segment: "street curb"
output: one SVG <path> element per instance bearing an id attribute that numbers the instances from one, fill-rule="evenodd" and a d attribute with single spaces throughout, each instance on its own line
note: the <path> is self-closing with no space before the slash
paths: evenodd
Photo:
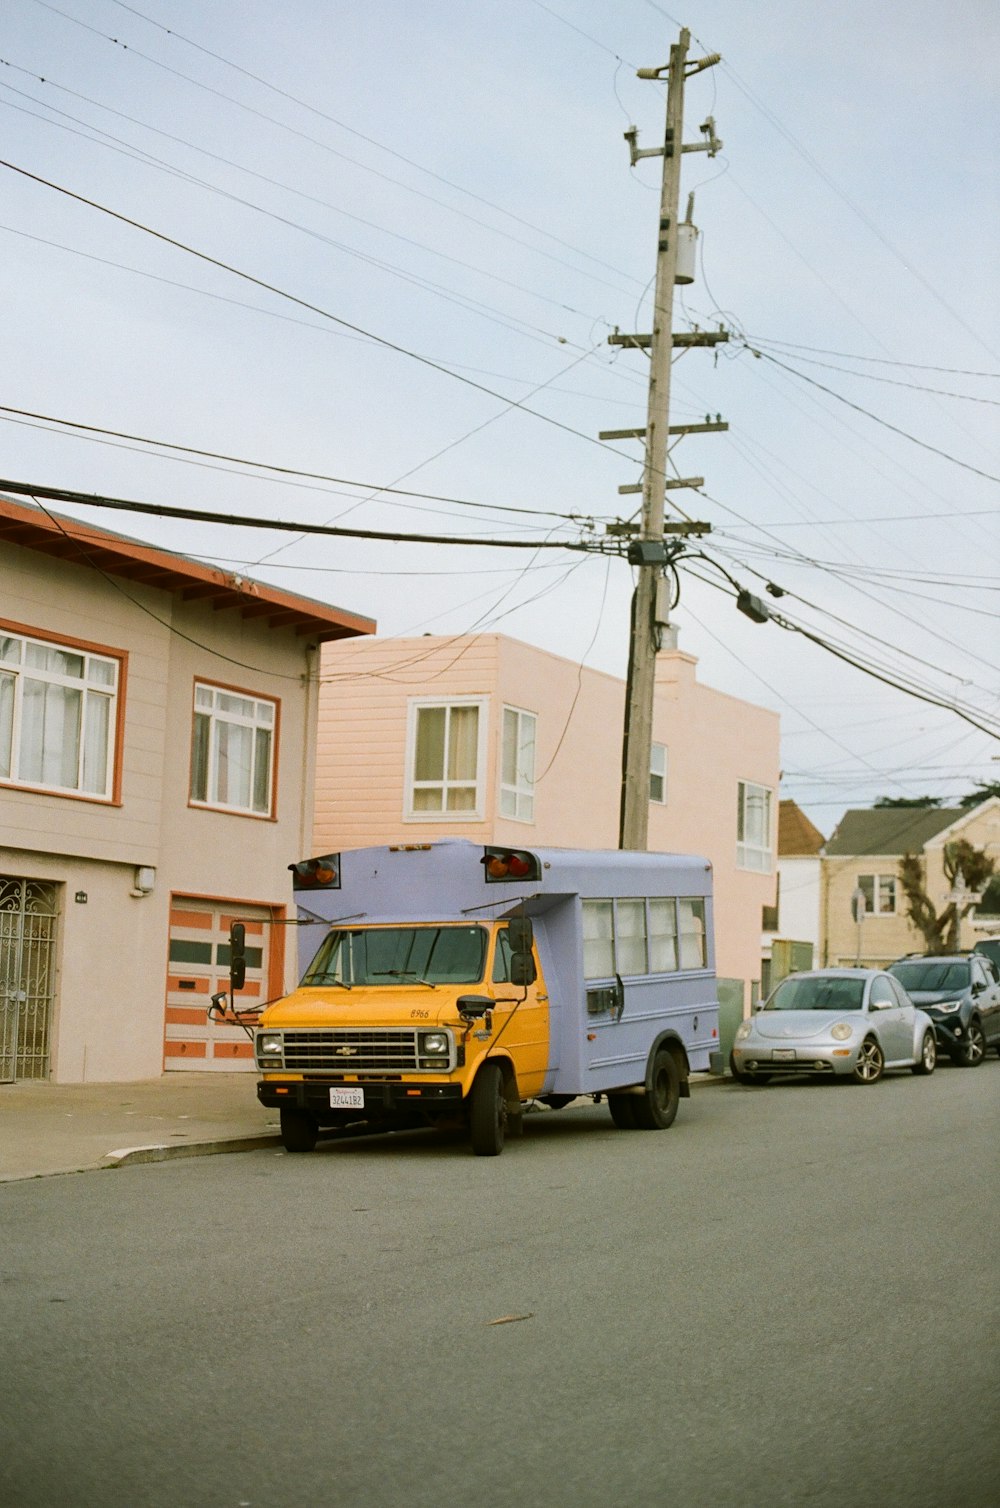
<path id="1" fill-rule="evenodd" d="M 185 1158 L 263 1149 L 281 1145 L 280 1135 L 274 1134 L 223 1139 L 211 1141 L 174 1144 L 154 1144 L 113 1150 L 107 1153 L 98 1165 L 102 1168 L 114 1168 L 124 1166 L 155 1163 Z"/>

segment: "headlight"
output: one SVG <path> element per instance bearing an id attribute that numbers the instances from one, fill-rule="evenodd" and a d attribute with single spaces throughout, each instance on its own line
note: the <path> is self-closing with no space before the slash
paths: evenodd
<path id="1" fill-rule="evenodd" d="M 855 1032 L 851 1025 L 845 1022 L 838 1022 L 830 1029 L 830 1034 L 833 1039 L 839 1041 L 846 1041 L 850 1039 Z"/>
<path id="2" fill-rule="evenodd" d="M 283 1051 L 283 1044 L 281 1032 L 260 1032 L 256 1040 L 256 1056 L 261 1067 L 274 1066 L 282 1067 Z"/>
<path id="3" fill-rule="evenodd" d="M 448 1035 L 443 1032 L 428 1032 L 420 1034 L 420 1051 L 422 1055 L 434 1056 L 441 1055 L 445 1056 L 449 1053 L 450 1045 Z"/>
<path id="4" fill-rule="evenodd" d="M 734 1042 L 740 1042 L 745 1041 L 751 1033 L 753 1024 L 752 1020 L 748 1019 L 740 1022 L 735 1033 Z"/>
<path id="5" fill-rule="evenodd" d="M 929 1008 L 944 1013 L 954 1013 L 960 1011 L 962 1003 L 960 999 L 951 1000 L 936 1002 Z"/>

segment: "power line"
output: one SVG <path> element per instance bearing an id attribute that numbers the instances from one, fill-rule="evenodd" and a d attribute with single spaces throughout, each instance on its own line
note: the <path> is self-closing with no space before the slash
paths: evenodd
<path id="1" fill-rule="evenodd" d="M 634 463 L 633 456 L 505 395 L 460 374 L 444 365 L 374 333 L 257 277 L 88 198 L 5 160 L 0 159 L 0 166 L 98 211 L 181 251 L 321 316 L 385 348 L 393 351 L 536 418 L 549 425 L 610 453 L 623 457 Z M 675 511 L 690 522 L 689 516 L 675 503 Z"/>
<path id="2" fill-rule="evenodd" d="M 619 552 L 604 549 L 601 545 L 570 540 L 552 541 L 500 539 L 376 531 L 257 517 L 128 500 L 0 478 L 0 491 L 87 506 L 230 526 L 328 536 L 357 538 L 396 542 L 518 549 L 564 549 L 577 552 L 610 554 Z"/>

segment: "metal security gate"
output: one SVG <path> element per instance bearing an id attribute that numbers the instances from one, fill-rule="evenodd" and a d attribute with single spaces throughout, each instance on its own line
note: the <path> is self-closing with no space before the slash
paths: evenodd
<path id="1" fill-rule="evenodd" d="M 58 887 L 54 884 L 0 874 L 0 1082 L 49 1077 L 49 1043 L 55 976 L 55 945 Z"/>

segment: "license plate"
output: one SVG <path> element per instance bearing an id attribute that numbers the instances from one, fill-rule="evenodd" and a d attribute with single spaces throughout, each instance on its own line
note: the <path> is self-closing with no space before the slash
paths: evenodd
<path id="1" fill-rule="evenodd" d="M 331 1087 L 329 1091 L 330 1103 L 330 1108 L 364 1109 L 364 1092 L 362 1088 Z"/>
<path id="2" fill-rule="evenodd" d="M 794 1061 L 796 1058 L 796 1050 L 788 1048 L 779 1048 L 774 1050 L 772 1055 L 774 1060 L 789 1061 Z"/>

